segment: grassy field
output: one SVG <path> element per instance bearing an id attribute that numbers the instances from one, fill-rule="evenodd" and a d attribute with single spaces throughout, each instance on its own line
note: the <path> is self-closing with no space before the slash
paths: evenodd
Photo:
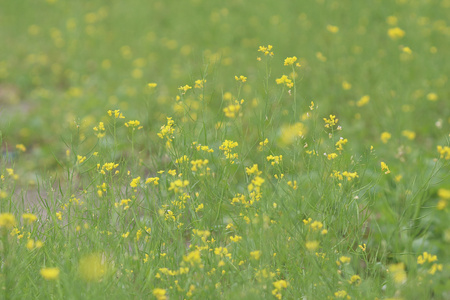
<path id="1" fill-rule="evenodd" d="M 0 273 L 2 299 L 338 299 L 450 299 L 450 99 L 448 76 L 450 67 L 450 0 L 358 1 L 354 0 L 278 1 L 142 1 L 68 1 L 58 0 L 0 1 Z"/>

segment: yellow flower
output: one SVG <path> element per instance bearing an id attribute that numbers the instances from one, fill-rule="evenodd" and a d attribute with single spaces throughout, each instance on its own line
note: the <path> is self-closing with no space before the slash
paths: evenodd
<path id="1" fill-rule="evenodd" d="M 201 89 L 204 87 L 204 83 L 206 83 L 206 79 L 200 79 L 195 81 L 195 85 L 194 88 Z"/>
<path id="2" fill-rule="evenodd" d="M 104 257 L 99 253 L 93 253 L 82 257 L 79 261 L 78 268 L 78 272 L 81 278 L 86 281 L 92 282 L 96 282 L 100 281 L 105 274 L 106 274 L 107 268 L 106 262 Z"/>
<path id="3" fill-rule="evenodd" d="M 414 140 L 416 136 L 416 133 L 413 131 L 407 130 L 403 130 L 402 133 L 402 135 L 410 140 Z"/>
<path id="4" fill-rule="evenodd" d="M 392 275 L 395 283 L 400 284 L 401 284 L 405 283 L 407 279 L 407 275 L 404 269 L 404 263 L 400 263 L 396 264 L 393 264 L 389 265 L 388 269 L 389 271 Z"/>
<path id="5" fill-rule="evenodd" d="M 339 30 L 340 29 L 336 26 L 331 25 L 327 25 L 327 30 L 332 33 L 337 33 Z"/>
<path id="6" fill-rule="evenodd" d="M 443 157 L 446 160 L 450 160 L 450 147 L 446 146 L 437 146 L 437 150 L 440 155 L 441 160 Z"/>
<path id="7" fill-rule="evenodd" d="M 345 90 L 350 90 L 352 86 L 351 84 L 346 81 L 343 81 L 342 84 L 342 88 Z"/>
<path id="8" fill-rule="evenodd" d="M 438 100 L 438 95 L 435 93 L 431 93 L 427 94 L 427 100 L 431 101 L 435 101 Z"/>
<path id="9" fill-rule="evenodd" d="M 264 53 L 264 55 L 274 56 L 273 55 L 275 54 L 272 51 L 273 46 L 271 45 L 266 46 L 268 47 L 264 46 L 259 46 L 259 47 L 258 51 Z"/>
<path id="10" fill-rule="evenodd" d="M 383 143 L 386 144 L 389 140 L 391 138 L 391 134 L 388 132 L 384 132 L 382 133 L 380 138 Z"/>
<path id="11" fill-rule="evenodd" d="M 277 79 L 276 78 L 276 82 L 279 86 L 279 84 L 282 84 L 288 87 L 288 88 L 292 88 L 294 84 L 288 77 L 289 76 L 283 75 L 281 76 L 283 77 L 281 77 Z"/>
<path id="12" fill-rule="evenodd" d="M 1 213 L 0 216 L 0 228 L 4 228 L 9 229 L 13 228 L 16 225 L 16 221 L 14 215 L 10 213 Z"/>
<path id="13" fill-rule="evenodd" d="M 370 100 L 370 96 L 366 95 L 364 96 L 363 96 L 360 100 L 356 102 L 356 106 L 359 107 L 361 107 L 368 104 Z"/>
<path id="14" fill-rule="evenodd" d="M 381 167 L 382 171 L 385 171 L 385 174 L 389 174 L 390 172 L 389 168 L 387 164 L 383 162 L 381 162 Z"/>
<path id="15" fill-rule="evenodd" d="M 28 213 L 24 213 L 26 214 L 22 214 L 23 221 L 24 220 L 27 224 L 31 224 L 37 220 L 37 216 L 33 215 L 35 214 Z"/>
<path id="16" fill-rule="evenodd" d="M 121 119 L 125 118 L 121 112 L 119 111 L 121 110 L 117 110 L 111 111 L 113 110 L 108 110 L 107 112 L 110 117 L 114 116 L 114 118 L 116 118 L 117 120 L 117 118 Z"/>
<path id="17" fill-rule="evenodd" d="M 167 300 L 168 298 L 166 294 L 166 290 L 164 290 L 166 289 L 157 288 L 153 289 L 153 292 L 152 292 L 154 296 L 155 296 L 157 300 Z"/>
<path id="18" fill-rule="evenodd" d="M 147 85 L 149 88 L 153 88 L 157 87 L 157 83 L 148 83 Z"/>
<path id="19" fill-rule="evenodd" d="M 345 298 L 350 299 L 351 297 L 350 298 L 345 290 L 340 290 L 334 293 L 334 294 L 336 298 Z"/>
<path id="20" fill-rule="evenodd" d="M 319 242 L 317 241 L 307 241 L 305 245 L 306 249 L 310 251 L 316 251 L 319 246 Z"/>
<path id="21" fill-rule="evenodd" d="M 22 144 L 18 144 L 16 145 L 16 149 L 18 149 L 20 151 L 25 152 L 26 151 L 26 147 Z"/>
<path id="22" fill-rule="evenodd" d="M 131 187 L 136 188 L 140 182 L 141 177 L 140 179 L 140 177 L 137 177 L 133 179 L 132 180 L 130 184 Z"/>
<path id="23" fill-rule="evenodd" d="M 240 82 L 245 83 L 247 81 L 247 77 L 246 77 L 242 75 L 238 76 L 240 77 L 236 76 L 235 75 L 235 80 L 238 81 L 242 81 Z"/>
<path id="24" fill-rule="evenodd" d="M 261 251 L 259 250 L 254 251 L 250 252 L 250 256 L 255 260 L 259 260 L 261 256 Z"/>
<path id="25" fill-rule="evenodd" d="M 185 94 L 188 90 L 192 89 L 192 87 L 188 85 L 184 85 L 186 86 L 181 86 L 178 88 L 181 92 L 181 94 Z"/>
<path id="26" fill-rule="evenodd" d="M 297 61 L 297 57 L 293 56 L 294 57 L 287 57 L 284 62 L 284 65 L 287 66 L 292 65 Z"/>
<path id="27" fill-rule="evenodd" d="M 42 268 L 40 271 L 41 276 L 45 279 L 48 280 L 57 280 L 59 277 L 60 271 L 59 269 L 55 267 L 56 268 Z"/>
<path id="28" fill-rule="evenodd" d="M 84 156 L 77 155 L 77 163 L 79 164 L 83 163 L 86 159 L 86 157 Z"/>
<path id="29" fill-rule="evenodd" d="M 396 28 L 390 28 L 388 31 L 388 36 L 393 40 L 401 39 L 405 34 L 405 31 L 404 31 L 398 27 L 394 27 Z"/>

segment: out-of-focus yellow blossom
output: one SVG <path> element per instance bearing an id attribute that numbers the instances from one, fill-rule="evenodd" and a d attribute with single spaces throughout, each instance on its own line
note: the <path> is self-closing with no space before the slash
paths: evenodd
<path id="1" fill-rule="evenodd" d="M 78 268 L 78 272 L 80 277 L 84 280 L 90 282 L 97 282 L 101 280 L 106 274 L 107 270 L 106 257 L 100 253 L 93 253 L 82 257 L 79 261 Z"/>
<path id="2" fill-rule="evenodd" d="M 403 136 L 410 140 L 414 140 L 416 136 L 416 133 L 413 131 L 407 130 L 403 130 L 402 133 Z"/>
<path id="3" fill-rule="evenodd" d="M 327 30 L 332 33 L 337 33 L 339 30 L 340 29 L 336 26 L 331 25 L 327 25 Z"/>
<path id="4" fill-rule="evenodd" d="M 439 146 L 441 145 L 437 146 L 437 150 L 439 154 L 441 159 L 450 160 L 450 147 L 448 146 Z"/>
<path id="5" fill-rule="evenodd" d="M 397 40 L 403 38 L 406 32 L 398 27 L 393 27 L 395 28 L 390 28 L 388 31 L 388 36 L 393 40 Z"/>
<path id="6" fill-rule="evenodd" d="M 405 271 L 405 267 L 404 263 L 399 263 L 397 264 L 393 264 L 389 265 L 388 270 L 391 275 L 393 278 L 395 283 L 397 284 L 401 284 L 405 283 L 407 279 L 407 275 Z"/>
<path id="7" fill-rule="evenodd" d="M 0 216 L 0 228 L 4 228 L 9 229 L 13 228 L 16 224 L 16 220 L 14 215 L 10 213 L 1 213 Z"/>
<path id="8" fill-rule="evenodd" d="M 20 150 L 18 151 L 26 152 L 26 147 L 22 144 L 17 144 L 16 147 L 16 149 Z"/>
<path id="9" fill-rule="evenodd" d="M 153 88 L 157 87 L 157 83 L 148 83 L 147 85 L 149 88 Z"/>
<path id="10" fill-rule="evenodd" d="M 182 94 L 184 95 L 188 90 L 192 89 L 192 87 L 188 85 L 184 85 L 186 86 L 181 86 L 177 89 L 179 89 L 181 93 Z"/>
<path id="11" fill-rule="evenodd" d="M 360 107 L 364 106 L 368 104 L 370 100 L 370 96 L 366 95 L 361 98 L 361 99 L 356 102 L 356 106 L 359 107 Z"/>
<path id="12" fill-rule="evenodd" d="M 384 144 L 388 143 L 389 139 L 391 138 L 391 134 L 388 132 L 383 132 L 381 135 L 380 140 L 381 138 L 382 143 L 384 143 Z"/>
<path id="13" fill-rule="evenodd" d="M 29 213 L 24 213 L 26 214 L 22 214 L 22 217 L 25 223 L 30 224 L 34 223 L 37 219 L 37 216 L 33 214 Z"/>
<path id="14" fill-rule="evenodd" d="M 437 101 L 438 99 L 438 95 L 435 93 L 430 93 L 426 95 L 427 99 L 427 100 L 432 101 Z"/>
<path id="15" fill-rule="evenodd" d="M 206 79 L 198 79 L 200 80 L 196 80 L 195 83 L 194 88 L 201 89 L 203 88 L 205 83 L 206 83 Z"/>
<path id="16" fill-rule="evenodd" d="M 55 267 L 56 268 L 42 268 L 40 271 L 41 276 L 46 280 L 57 280 L 59 277 L 60 272 L 59 268 Z"/>

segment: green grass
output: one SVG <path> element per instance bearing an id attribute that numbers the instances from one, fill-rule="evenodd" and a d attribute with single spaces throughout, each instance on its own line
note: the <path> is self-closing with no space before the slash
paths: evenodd
<path id="1" fill-rule="evenodd" d="M 450 297 L 449 159 L 450 95 L 447 74 L 450 30 L 446 21 L 450 8 L 448 1 L 375 1 L 369 5 L 362 1 L 232 1 L 226 4 L 213 1 L 41 1 L 6 1 L 0 11 L 0 156 L 0 283 L 4 299 L 100 299 L 104 298 L 215 299 L 446 299 Z M 272 44 L 273 57 L 257 50 Z M 394 38 L 388 30 L 399 27 L 404 34 Z M 292 65 L 284 66 L 286 57 L 298 58 Z M 290 82 L 276 84 L 284 74 Z"/>

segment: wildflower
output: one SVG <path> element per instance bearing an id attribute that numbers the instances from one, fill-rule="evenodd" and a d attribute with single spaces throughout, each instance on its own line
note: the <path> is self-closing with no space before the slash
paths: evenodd
<path id="1" fill-rule="evenodd" d="M 289 181 L 287 182 L 288 186 L 290 186 L 293 190 L 297 190 L 298 188 L 297 181 L 295 180 L 293 181 Z"/>
<path id="2" fill-rule="evenodd" d="M 56 216 L 58 220 L 62 220 L 62 213 L 59 211 L 55 213 Z"/>
<path id="3" fill-rule="evenodd" d="M 57 280 L 59 277 L 60 270 L 56 267 L 52 268 L 42 268 L 40 271 L 41 276 L 46 280 Z"/>
<path id="4" fill-rule="evenodd" d="M 149 177 L 151 178 L 147 178 L 145 182 L 145 184 L 148 184 L 153 183 L 154 185 L 158 185 L 159 183 L 160 178 L 158 177 Z"/>
<path id="5" fill-rule="evenodd" d="M 331 25 L 327 25 L 327 30 L 332 33 L 337 33 L 339 30 L 340 29 L 336 26 Z"/>
<path id="6" fill-rule="evenodd" d="M 251 259 L 252 257 L 255 260 L 259 260 L 261 256 L 261 251 L 259 250 L 254 251 L 250 252 Z"/>
<path id="7" fill-rule="evenodd" d="M 434 275 L 436 271 L 442 271 L 443 269 L 443 265 L 441 264 L 433 264 L 431 268 L 429 269 L 428 273 L 432 275 Z"/>
<path id="8" fill-rule="evenodd" d="M 197 212 L 204 209 L 204 204 L 202 203 L 200 204 L 196 207 L 195 212 Z"/>
<path id="9" fill-rule="evenodd" d="M 16 221 L 14 215 L 10 213 L 1 213 L 0 216 L 0 228 L 4 228 L 9 229 L 13 228 L 16 225 Z"/>
<path id="10" fill-rule="evenodd" d="M 407 278 L 406 271 L 405 273 L 404 267 L 405 267 L 404 263 L 400 263 L 396 264 L 393 264 L 389 265 L 388 269 L 389 271 L 392 275 L 395 283 L 400 284 L 402 284 L 406 282 Z"/>
<path id="11" fill-rule="evenodd" d="M 79 261 L 78 268 L 78 272 L 80 277 L 84 280 L 90 282 L 97 282 L 101 280 L 105 276 L 107 269 L 105 258 L 99 253 L 93 253 L 82 257 Z"/>
<path id="12" fill-rule="evenodd" d="M 168 142 L 171 142 L 173 137 L 174 129 L 174 122 L 171 117 L 168 117 L 167 120 L 167 124 L 162 126 L 161 127 L 160 131 L 157 135 L 163 140 L 165 136 L 167 138 Z"/>
<path id="13" fill-rule="evenodd" d="M 348 140 L 341 137 L 340 138 L 336 143 L 335 146 L 336 146 L 336 150 L 339 151 L 343 151 L 343 145 L 345 145 L 348 141 Z"/>
<path id="14" fill-rule="evenodd" d="M 340 262 L 344 264 L 349 263 L 350 263 L 351 259 L 350 257 L 345 256 L 341 256 L 339 259 Z"/>
<path id="15" fill-rule="evenodd" d="M 383 143 L 386 144 L 389 140 L 391 138 L 391 134 L 388 132 L 384 132 L 382 133 L 380 138 Z"/>
<path id="16" fill-rule="evenodd" d="M 178 179 L 170 183 L 170 185 L 168 189 L 169 191 L 174 190 L 175 193 L 179 193 L 178 192 L 189 184 L 189 182 L 188 180 L 184 180 Z"/>
<path id="17" fill-rule="evenodd" d="M 225 140 L 219 148 L 219 149 L 223 151 L 226 158 L 227 159 L 229 159 L 232 164 L 234 163 L 234 159 L 236 159 L 238 158 L 238 154 L 236 153 L 231 153 L 232 149 L 238 146 L 238 143 L 230 140 Z"/>
<path id="18" fill-rule="evenodd" d="M 272 51 L 273 46 L 271 45 L 266 46 L 268 47 L 264 46 L 259 46 L 259 47 L 258 51 L 264 53 L 265 56 L 270 55 L 268 56 L 272 56 L 275 54 Z"/>
<path id="19" fill-rule="evenodd" d="M 305 245 L 306 249 L 310 251 L 316 251 L 319 246 L 319 242 L 317 241 L 307 241 Z"/>
<path id="20" fill-rule="evenodd" d="M 426 252 L 423 252 L 423 254 L 419 256 L 418 256 L 417 260 L 417 264 L 419 264 L 421 265 L 427 262 L 430 263 L 438 260 L 436 255 L 432 255 Z"/>
<path id="21" fill-rule="evenodd" d="M 381 162 L 381 167 L 382 171 L 385 171 L 385 174 L 389 174 L 390 172 L 389 168 L 387 164 L 383 162 Z"/>
<path id="22" fill-rule="evenodd" d="M 330 115 L 329 118 L 330 119 L 324 118 L 323 119 L 325 123 L 325 127 L 327 128 L 330 128 L 338 123 L 338 120 L 335 115 Z"/>
<path id="23" fill-rule="evenodd" d="M 281 77 L 277 79 L 276 78 L 276 82 L 279 86 L 279 84 L 282 84 L 288 87 L 288 88 L 292 88 L 294 84 L 288 77 L 289 76 L 283 75 L 281 76 L 283 77 Z"/>
<path id="24" fill-rule="evenodd" d="M 364 252 L 366 251 L 366 244 L 364 244 L 362 245 L 357 246 Z"/>
<path id="25" fill-rule="evenodd" d="M 282 146 L 288 146 L 294 143 L 298 137 L 300 137 L 304 136 L 307 132 L 307 128 L 303 123 L 299 122 L 296 122 L 298 123 L 287 125 L 283 125 L 280 130 L 280 136 L 278 140 L 278 143 Z"/>
<path id="26" fill-rule="evenodd" d="M 356 102 L 356 106 L 359 107 L 360 107 L 364 106 L 368 104 L 370 100 L 370 96 L 366 95 L 361 98 L 361 99 Z"/>
<path id="27" fill-rule="evenodd" d="M 178 88 L 180 91 L 183 96 L 188 90 L 192 89 L 192 87 L 188 85 L 184 85 L 186 86 L 181 86 Z"/>
<path id="28" fill-rule="evenodd" d="M 344 290 L 340 290 L 334 293 L 334 294 L 336 298 L 344 298 L 351 299 L 350 295 L 349 297 L 346 291 Z"/>
<path id="29" fill-rule="evenodd" d="M 284 65 L 287 66 L 292 65 L 297 61 L 297 57 L 293 56 L 294 57 L 287 57 L 284 61 Z"/>
<path id="30" fill-rule="evenodd" d="M 154 296 L 155 296 L 157 300 L 167 300 L 168 298 L 166 294 L 166 290 L 164 290 L 166 289 L 157 288 L 153 289 L 153 292 L 152 292 Z"/>
<path id="31" fill-rule="evenodd" d="M 327 155 L 327 159 L 330 160 L 336 159 L 335 158 L 339 155 L 335 153 L 331 153 Z"/>
<path id="32" fill-rule="evenodd" d="M 131 187 L 136 188 L 140 182 L 141 177 L 140 179 L 140 177 L 137 177 L 133 179 L 132 180 L 130 184 Z"/>
<path id="33" fill-rule="evenodd" d="M 195 250 L 187 254 L 186 256 L 183 256 L 183 261 L 190 264 L 191 266 L 198 265 L 200 266 L 201 264 L 201 259 L 200 250 Z"/>
<path id="34" fill-rule="evenodd" d="M 18 144 L 16 145 L 16 149 L 18 149 L 20 151 L 25 152 L 26 151 L 26 147 L 22 144 Z"/>
<path id="35" fill-rule="evenodd" d="M 114 118 L 119 119 L 117 118 L 121 119 L 125 118 L 121 112 L 119 111 L 121 110 L 117 110 L 111 111 L 113 110 L 108 110 L 107 112 L 110 117 L 114 116 Z"/>
<path id="36" fill-rule="evenodd" d="M 411 51 L 410 47 L 403 47 L 402 50 L 403 53 L 408 54 L 412 54 L 412 49 Z"/>
<path id="37" fill-rule="evenodd" d="M 288 287 L 288 283 L 284 280 L 279 280 L 272 283 L 275 288 L 276 289 L 272 290 L 272 294 L 278 299 L 281 299 L 282 297 L 281 291 L 284 289 L 286 289 Z"/>
<path id="38" fill-rule="evenodd" d="M 86 157 L 84 156 L 77 155 L 77 163 L 79 164 L 83 163 L 86 159 Z"/>
<path id="39" fill-rule="evenodd" d="M 437 146 L 437 150 L 440 155 L 441 160 L 442 158 L 446 160 L 450 160 L 450 147 L 446 146 Z"/>
<path id="40" fill-rule="evenodd" d="M 352 172 L 344 171 L 343 173 L 342 171 L 342 176 L 347 177 L 347 180 L 350 181 L 355 178 L 358 178 L 359 177 L 357 173 L 358 172 Z"/>
<path id="41" fill-rule="evenodd" d="M 430 93 L 426 95 L 427 99 L 427 100 L 431 101 L 435 101 L 438 100 L 438 95 L 435 93 Z"/>
<path id="42" fill-rule="evenodd" d="M 351 84 L 346 81 L 343 81 L 342 84 L 342 88 L 345 90 L 350 90 L 352 86 Z"/>
<path id="43" fill-rule="evenodd" d="M 266 146 L 268 144 L 269 140 L 266 138 L 264 141 L 260 142 L 258 147 L 258 151 L 262 151 L 265 145 Z"/>
<path id="44" fill-rule="evenodd" d="M 324 62 L 328 61 L 327 60 L 327 59 L 321 52 L 317 52 L 316 54 L 316 58 L 321 61 Z"/>
<path id="45" fill-rule="evenodd" d="M 237 243 L 241 241 L 242 239 L 242 237 L 237 235 L 233 236 L 231 236 L 230 239 L 231 241 Z"/>
<path id="46" fill-rule="evenodd" d="M 267 161 L 271 161 L 271 165 L 274 166 L 276 164 L 278 165 L 282 160 L 282 155 L 276 156 L 270 155 L 266 157 Z"/>
<path id="47" fill-rule="evenodd" d="M 241 100 L 241 103 L 240 103 L 236 99 L 235 104 L 231 104 L 223 109 L 223 113 L 224 112 L 226 117 L 231 118 L 235 118 L 238 113 L 239 113 L 241 106 L 240 104 L 241 104 L 242 104 L 244 100 Z"/>
<path id="48" fill-rule="evenodd" d="M 396 27 L 394 28 L 390 28 L 388 31 L 388 35 L 392 40 L 396 40 L 400 39 L 405 35 L 405 31 L 399 28 L 400 27 Z"/>
<path id="49" fill-rule="evenodd" d="M 133 128 L 133 131 L 136 127 L 139 130 L 143 128 L 143 126 L 140 126 L 140 121 L 136 120 L 130 120 L 130 121 L 125 123 L 124 125 L 127 127 L 129 127 Z"/>
<path id="50" fill-rule="evenodd" d="M 31 251 L 31 250 L 34 248 L 35 244 L 34 240 L 30 239 L 28 239 L 26 244 L 26 248 Z"/>
<path id="51" fill-rule="evenodd" d="M 157 87 L 157 83 L 148 83 L 147 85 L 149 88 L 153 88 Z"/>
<path id="52" fill-rule="evenodd" d="M 33 214 L 29 213 L 24 213 L 26 214 L 22 214 L 22 217 L 24 221 L 28 224 L 32 224 L 33 223 L 37 220 L 37 216 Z"/>
<path id="53" fill-rule="evenodd" d="M 416 133 L 413 131 L 407 130 L 403 130 L 402 133 L 403 136 L 410 140 L 414 140 L 416 136 Z"/>
<path id="54" fill-rule="evenodd" d="M 247 77 L 246 77 L 242 75 L 238 76 L 240 77 L 236 76 L 235 75 L 235 80 L 238 81 L 242 81 L 240 82 L 245 83 L 247 81 Z"/>

